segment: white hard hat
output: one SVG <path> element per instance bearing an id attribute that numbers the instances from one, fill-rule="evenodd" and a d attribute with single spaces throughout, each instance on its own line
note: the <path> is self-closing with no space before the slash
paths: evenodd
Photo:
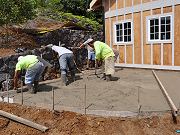
<path id="1" fill-rule="evenodd" d="M 47 47 L 53 47 L 53 44 L 48 44 Z"/>
<path id="2" fill-rule="evenodd" d="M 94 39 L 90 38 L 83 43 L 85 45 L 93 41 L 93 40 Z"/>
<path id="3" fill-rule="evenodd" d="M 18 58 L 18 62 L 19 61 L 25 56 L 19 56 Z"/>

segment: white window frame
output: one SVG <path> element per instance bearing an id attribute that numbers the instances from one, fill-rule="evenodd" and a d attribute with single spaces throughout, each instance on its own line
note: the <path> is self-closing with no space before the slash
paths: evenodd
<path id="1" fill-rule="evenodd" d="M 113 40 L 115 45 L 126 45 L 133 44 L 133 38 L 134 40 L 133 33 L 133 24 L 132 20 L 126 20 L 122 21 L 118 21 L 113 24 L 114 28 L 113 29 Z M 116 26 L 118 24 L 122 24 L 127 23 L 130 22 L 131 24 L 131 41 L 129 42 L 124 42 L 124 25 L 122 25 L 123 29 L 122 27 L 123 31 L 123 41 L 121 42 L 117 42 Z"/>
<path id="2" fill-rule="evenodd" d="M 173 36 L 172 38 L 173 31 L 173 27 L 172 26 L 174 21 L 173 18 L 173 14 L 169 13 L 166 14 L 162 14 L 149 16 L 146 17 L 146 31 L 147 29 L 146 36 L 146 40 L 147 44 L 160 43 L 172 43 Z M 170 16 L 170 26 L 171 24 L 170 29 L 170 39 L 166 40 L 161 40 L 161 26 L 160 28 L 161 24 L 161 18 L 163 17 L 167 17 Z M 153 19 L 158 19 L 159 21 L 159 38 L 156 40 L 150 40 L 150 20 L 151 20 Z"/>

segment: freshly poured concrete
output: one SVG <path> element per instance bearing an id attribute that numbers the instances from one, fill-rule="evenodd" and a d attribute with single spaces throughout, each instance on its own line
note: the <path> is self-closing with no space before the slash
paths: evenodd
<path id="1" fill-rule="evenodd" d="M 92 113 L 97 112 L 97 114 L 102 113 L 109 113 L 109 111 L 114 111 L 118 113 L 123 113 L 127 114 L 133 112 L 138 112 L 139 106 L 141 106 L 140 111 L 151 111 L 149 112 L 158 111 L 166 111 L 170 109 L 153 75 L 151 70 L 135 69 L 128 69 L 118 70 L 118 68 L 115 74 L 116 79 L 119 78 L 117 81 L 107 82 L 98 78 L 94 74 L 94 70 L 86 71 L 82 75 L 82 73 L 77 75 L 78 80 L 70 84 L 66 88 L 61 86 L 60 79 L 44 82 L 40 86 L 40 91 L 36 94 L 29 94 L 28 92 L 24 92 L 24 99 L 23 101 L 25 105 L 33 105 L 46 108 L 52 109 L 52 86 L 56 94 L 55 95 L 54 99 L 55 105 L 55 110 L 60 110 L 64 109 L 83 113 L 85 110 L 85 103 L 87 109 L 87 113 Z M 17 103 L 21 103 L 21 93 L 14 95 L 14 101 Z M 162 71 L 162 73 L 158 71 L 158 75 L 162 74 L 162 78 L 164 78 L 164 84 L 169 84 L 165 82 L 166 80 L 166 71 Z M 176 101 L 176 104 L 178 104 L 179 100 L 178 96 L 175 93 L 174 97 Z M 86 88 L 86 103 L 85 101 L 85 86 Z M 172 94 L 176 91 L 172 91 Z"/>
<path id="2" fill-rule="evenodd" d="M 161 81 L 161 82 L 165 88 L 167 92 L 171 98 L 173 102 L 178 109 L 180 109 L 180 72 L 169 72 L 171 71 L 167 72 L 169 71 L 164 72 L 160 71 L 157 71 L 156 73 Z"/>

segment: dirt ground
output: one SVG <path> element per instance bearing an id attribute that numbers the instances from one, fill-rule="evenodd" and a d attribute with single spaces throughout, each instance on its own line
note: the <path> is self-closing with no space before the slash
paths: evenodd
<path id="1" fill-rule="evenodd" d="M 50 129 L 44 133 L 35 129 L 18 123 L 10 120 L 6 118 L 0 117 L 0 135 L 175 135 L 177 130 L 180 128 L 180 116 L 177 117 L 177 124 L 173 123 L 172 116 L 171 118 L 170 112 L 162 115 L 153 114 L 147 117 L 123 118 L 108 117 L 106 118 L 96 116 L 84 115 L 71 112 L 61 111 L 63 112 L 58 112 L 54 113 L 48 110 L 36 108 L 26 107 L 28 106 L 22 106 L 15 104 L 0 103 L 0 109 L 7 112 L 32 121 L 42 125 L 46 126 Z"/>
<path id="2" fill-rule="evenodd" d="M 4 57 L 15 54 L 14 49 L 11 49 L 3 48 L 1 49 L 0 50 L 0 57 Z"/>
<path id="3" fill-rule="evenodd" d="M 15 51 L 13 51 L 17 48 L 27 48 L 32 49 L 38 47 L 38 46 L 35 41 L 33 37 L 34 36 L 31 36 L 27 34 L 20 31 L 17 30 L 19 29 L 13 29 L 12 27 L 8 27 L 7 31 L 4 27 L 0 27 L 0 57 L 2 57 L 10 55 L 15 54 Z M 7 42 L 6 40 L 7 37 Z"/>

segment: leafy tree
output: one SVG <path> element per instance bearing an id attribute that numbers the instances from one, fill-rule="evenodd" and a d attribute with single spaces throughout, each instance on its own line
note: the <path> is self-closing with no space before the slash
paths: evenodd
<path id="1" fill-rule="evenodd" d="M 71 13 L 75 15 L 84 16 L 88 18 L 92 19 L 100 23 L 102 23 L 102 10 L 100 11 L 87 11 L 88 7 L 89 9 L 89 5 L 91 1 L 92 0 L 37 0 L 40 1 L 44 1 L 45 7 L 48 8 L 53 9 L 51 10 L 56 10 L 61 11 L 66 13 L 68 13 L 66 12 Z"/>
<path id="2" fill-rule="evenodd" d="M 36 2 L 33 0 L 0 0 L 0 25 L 14 23 L 19 23 L 32 18 L 35 14 Z"/>
<path id="3" fill-rule="evenodd" d="M 19 23 L 24 22 L 24 21 L 32 18 L 35 14 L 34 10 L 36 7 L 36 2 L 33 0 L 0 0 L 0 26 L 5 25 L 6 31 L 7 29 L 7 25 L 10 24 L 15 23 Z M 8 40 L 8 32 L 7 30 L 6 35 L 7 35 L 6 37 Z M 7 40 L 6 41 L 7 43 Z"/>

